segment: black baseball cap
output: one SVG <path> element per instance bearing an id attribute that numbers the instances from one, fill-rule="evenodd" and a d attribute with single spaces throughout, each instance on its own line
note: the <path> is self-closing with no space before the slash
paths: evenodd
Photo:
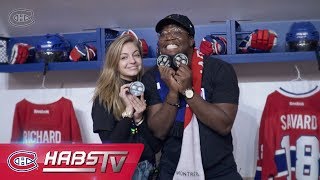
<path id="1" fill-rule="evenodd" d="M 192 23 L 188 17 L 183 15 L 177 14 L 172 14 L 167 16 L 158 22 L 155 29 L 157 33 L 160 33 L 164 26 L 171 24 L 174 24 L 179 26 L 183 28 L 188 32 L 190 36 L 194 37 L 195 33 L 194 25 Z"/>

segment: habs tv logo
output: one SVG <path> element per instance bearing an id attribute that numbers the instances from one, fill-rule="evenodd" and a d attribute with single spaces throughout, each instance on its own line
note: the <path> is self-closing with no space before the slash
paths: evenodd
<path id="1" fill-rule="evenodd" d="M 0 179 L 22 179 L 26 180 L 43 179 L 61 179 L 62 175 L 64 179 L 86 179 L 90 180 L 95 179 L 131 179 L 137 166 L 139 160 L 144 147 L 143 144 L 136 143 L 132 144 L 126 144 L 31 144 L 0 144 Z"/>
<path id="2" fill-rule="evenodd" d="M 123 167 L 128 155 L 128 151 L 91 151 L 87 153 L 84 151 L 48 151 L 45 156 L 44 162 L 44 166 L 42 170 L 45 173 L 60 172 L 93 173 L 98 171 L 96 165 L 100 164 L 99 159 L 101 162 L 101 166 L 99 171 L 102 173 L 106 172 L 108 161 L 110 161 L 111 167 L 113 173 L 120 173 Z M 35 152 L 23 150 L 19 150 L 12 153 L 8 156 L 7 163 L 10 169 L 17 172 L 28 172 L 38 168 L 37 159 L 37 155 Z"/>
<path id="3" fill-rule="evenodd" d="M 128 151 L 92 151 L 88 152 L 80 151 L 52 151 L 54 152 L 49 151 L 45 156 L 43 172 L 60 172 L 93 173 L 98 171 L 96 165 L 101 164 L 100 173 L 106 173 L 107 168 L 109 160 L 111 162 L 112 172 L 115 173 L 120 173 L 123 167 L 128 155 Z"/>
<path id="4" fill-rule="evenodd" d="M 38 165 L 36 161 L 37 159 L 37 155 L 36 153 L 31 151 L 19 150 L 20 151 L 16 151 L 10 154 L 7 160 L 7 163 L 10 169 L 17 172 L 28 172 L 38 168 Z"/>

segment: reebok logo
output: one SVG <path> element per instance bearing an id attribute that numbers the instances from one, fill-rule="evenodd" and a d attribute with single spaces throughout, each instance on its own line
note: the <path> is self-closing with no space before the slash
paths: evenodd
<path id="1" fill-rule="evenodd" d="M 34 114 L 49 114 L 49 110 L 42 110 L 34 109 Z"/>
<path id="2" fill-rule="evenodd" d="M 304 106 L 304 102 L 300 102 L 296 101 L 298 102 L 289 102 L 289 106 Z"/>

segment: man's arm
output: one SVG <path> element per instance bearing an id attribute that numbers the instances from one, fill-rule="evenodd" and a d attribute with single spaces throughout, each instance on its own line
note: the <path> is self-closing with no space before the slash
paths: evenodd
<path id="1" fill-rule="evenodd" d="M 156 137 L 162 140 L 165 139 L 171 128 L 175 119 L 178 108 L 179 100 L 178 85 L 176 81 L 172 76 L 176 73 L 175 72 L 172 68 L 166 67 L 161 67 L 160 65 L 159 70 L 162 79 L 168 87 L 169 91 L 163 103 L 159 103 L 148 107 L 147 109 L 148 125 L 153 132 Z"/>
<path id="2" fill-rule="evenodd" d="M 178 108 L 178 106 L 174 106 L 169 104 L 176 104 L 178 101 L 178 95 L 176 94 L 171 94 L 169 93 L 166 98 L 165 102 L 153 105 L 147 108 L 148 125 L 149 127 L 153 132 L 154 136 L 155 136 L 163 141 L 169 132 L 175 119 Z"/>
<path id="3" fill-rule="evenodd" d="M 238 105 L 230 103 L 211 103 L 206 101 L 199 95 L 195 93 L 191 99 L 187 99 L 187 103 L 191 108 L 194 114 L 196 115 L 198 120 L 202 122 L 210 128 L 215 131 L 222 135 L 226 135 L 231 132 L 232 127 L 237 113 Z M 182 65 L 181 66 L 174 77 L 176 80 L 180 82 L 179 91 L 182 95 L 186 89 L 190 89 L 192 86 L 192 76 L 191 70 L 188 66 Z M 234 84 L 235 81 L 231 79 L 226 79 L 227 76 L 224 76 L 225 79 L 218 77 L 222 83 L 217 83 L 221 87 L 225 87 L 225 85 L 230 83 Z M 225 71 L 229 73 L 233 73 L 233 71 Z M 223 76 L 223 73 L 220 73 L 219 76 Z M 218 91 L 223 91 L 227 89 L 225 89 Z M 225 96 L 226 94 L 222 94 Z M 215 87 L 218 88 L 220 87 Z"/>
<path id="4" fill-rule="evenodd" d="M 213 104 L 206 101 L 199 95 L 195 94 L 193 98 L 187 100 L 187 102 L 191 108 L 193 112 L 197 117 L 197 119 L 215 131 L 222 135 L 226 135 L 230 133 L 237 113 L 238 105 L 229 103 L 219 103 Z"/>

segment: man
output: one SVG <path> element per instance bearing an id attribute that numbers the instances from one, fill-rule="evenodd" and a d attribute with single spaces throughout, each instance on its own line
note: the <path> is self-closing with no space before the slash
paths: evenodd
<path id="1" fill-rule="evenodd" d="M 236 115 L 238 106 L 239 92 L 237 77 L 232 66 L 224 61 L 210 57 L 202 57 L 195 48 L 195 43 L 194 38 L 195 32 L 193 24 L 186 15 L 172 14 L 159 21 L 156 26 L 155 30 L 159 35 L 158 46 L 160 55 L 167 55 L 171 60 L 171 64 L 178 64 L 178 66 L 161 66 L 152 68 L 145 73 L 142 80 L 146 87 L 145 96 L 147 102 L 148 124 L 155 136 L 163 140 L 163 145 L 161 157 L 159 165 L 159 179 L 163 180 L 176 179 L 242 179 L 237 171 L 237 167 L 233 155 L 233 148 L 231 131 Z M 188 64 L 174 63 L 175 57 L 178 53 L 184 53 L 188 58 Z M 191 126 L 196 128 L 187 128 Z"/>

